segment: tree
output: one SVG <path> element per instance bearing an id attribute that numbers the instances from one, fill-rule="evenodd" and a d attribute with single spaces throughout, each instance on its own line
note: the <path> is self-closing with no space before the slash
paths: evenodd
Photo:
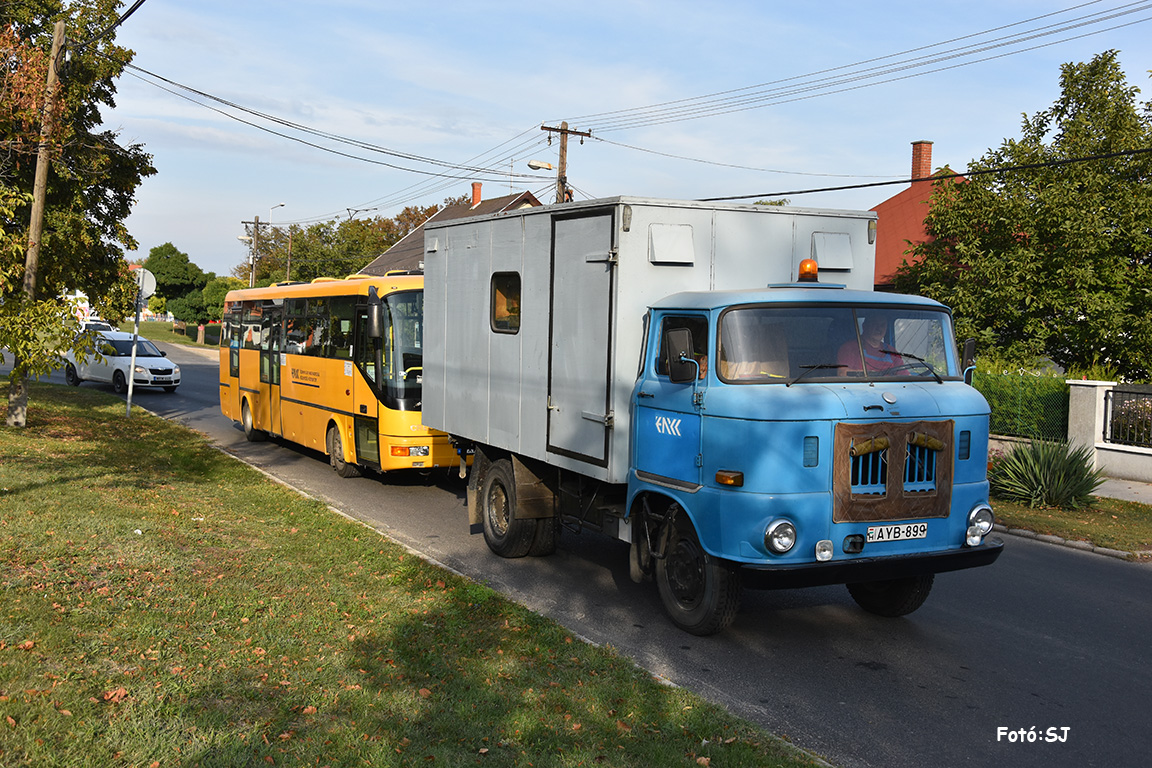
<path id="1" fill-rule="evenodd" d="M 9 247 L 0 248 L 0 272 L 6 276 L 0 286 L 0 346 L 12 351 L 15 364 L 10 378 L 8 425 L 23 426 L 27 400 L 26 377 L 59 365 L 59 354 L 72 343 L 75 319 L 62 296 L 70 290 L 82 290 L 102 315 L 114 321 L 123 317 L 128 275 L 123 254 L 137 245 L 123 225 L 139 182 L 156 171 L 140 145 L 120 145 L 114 132 L 97 130 L 102 121 L 100 106 L 114 104 L 115 82 L 133 53 L 114 44 L 111 32 L 96 40 L 97 33 L 108 30 L 116 19 L 118 0 L 99 0 L 66 6 L 59 0 L 40 0 L 34 3 L 5 4 L 0 22 L 4 66 L 0 68 L 0 146 L 0 182 L 5 188 L 0 211 L 1 238 Z M 12 253 L 12 243 L 27 245 L 41 126 L 47 126 L 50 166 L 44 203 L 44 226 L 32 297 L 23 294 L 23 280 L 10 279 L 15 272 L 24 272 L 21 260 Z M 63 19 L 71 41 L 92 41 L 84 47 L 71 42 L 67 68 L 59 77 L 54 110 L 49 114 L 43 109 L 52 31 L 56 19 Z"/>
<path id="2" fill-rule="evenodd" d="M 207 275 L 196 265 L 191 262 L 187 254 L 180 251 L 170 241 L 150 249 L 149 256 L 143 263 L 144 268 L 152 272 L 156 280 L 156 295 L 166 299 L 180 298 L 202 290 L 208 281 Z"/>
<path id="3" fill-rule="evenodd" d="M 442 208 L 471 200 L 469 196 L 447 197 L 441 206 L 408 206 L 393 218 L 350 219 L 320 223 L 304 228 L 297 226 L 269 228 L 262 226 L 255 247 L 255 285 L 267 285 L 275 281 L 289 279 L 307 281 L 319 277 L 335 277 L 354 273 L 365 266 Z M 247 284 L 250 273 L 250 263 L 246 260 L 232 269 L 232 275 Z M 250 225 L 246 234 L 251 237 L 253 233 Z"/>
<path id="4" fill-rule="evenodd" d="M 973 335 L 1008 359 L 1025 362 L 1043 355 L 1069 370 L 1108 365 L 1130 379 L 1152 378 L 1152 193 L 1152 104 L 1137 104 L 1138 89 L 1129 86 L 1113 50 L 1084 63 L 1062 66 L 1061 95 L 1052 107 L 1023 120 L 1022 135 L 969 164 L 969 174 L 1019 165 L 1037 166 L 1027 169 L 969 176 L 967 183 L 936 181 L 926 225 L 931 241 L 916 246 L 896 277 L 897 291 L 923 293 L 952 306 L 961 335 Z M 1084 162 L 1061 162 L 1092 157 Z"/>
<path id="5" fill-rule="evenodd" d="M 202 291 L 205 313 L 209 319 L 219 320 L 223 314 L 223 307 L 225 296 L 230 291 L 248 286 L 246 282 L 234 277 L 225 276 L 212 278 Z"/>

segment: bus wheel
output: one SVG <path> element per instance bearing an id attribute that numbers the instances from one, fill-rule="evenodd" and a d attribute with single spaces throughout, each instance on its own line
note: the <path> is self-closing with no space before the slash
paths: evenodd
<path id="1" fill-rule="evenodd" d="M 255 428 L 251 411 L 247 400 L 245 399 L 242 404 L 242 417 L 241 422 L 246 439 L 250 442 L 259 442 L 266 439 L 266 432 Z"/>
<path id="2" fill-rule="evenodd" d="M 701 546 L 690 524 L 683 526 L 673 522 L 663 558 L 656 560 L 655 574 L 658 588 L 664 607 L 674 624 L 689 633 L 700 636 L 712 635 L 724 629 L 734 620 L 740 604 L 741 586 L 738 573 L 706 552 Z"/>
<path id="3" fill-rule="evenodd" d="M 337 426 L 329 426 L 326 442 L 329 453 L 330 464 L 338 475 L 343 478 L 348 478 L 360 476 L 359 468 L 355 464 L 349 463 L 344 460 L 342 441 Z"/>
<path id="4" fill-rule="evenodd" d="M 537 521 L 533 519 L 516 519 L 513 514 L 516 507 L 514 475 L 510 459 L 498 459 L 490 464 L 485 472 L 480 498 L 484 538 L 489 548 L 498 555 L 508 558 L 523 557 L 531 550 L 537 530 Z"/>
<path id="5" fill-rule="evenodd" d="M 846 585 L 850 594 L 860 607 L 871 613 L 886 617 L 898 617 L 911 613 L 920 607 L 929 595 L 934 579 L 934 574 L 916 576 L 883 581 L 852 583 Z"/>

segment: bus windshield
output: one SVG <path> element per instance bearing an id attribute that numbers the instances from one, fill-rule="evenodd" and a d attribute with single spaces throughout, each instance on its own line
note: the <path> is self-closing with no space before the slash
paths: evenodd
<path id="1" fill-rule="evenodd" d="M 384 360 L 385 379 L 382 383 L 387 400 L 392 406 L 401 410 L 418 410 L 420 405 L 422 378 L 422 337 L 423 291 L 406 291 L 389 294 L 385 299 L 388 321 Z"/>
<path id="2" fill-rule="evenodd" d="M 960 377 L 950 316 L 946 311 L 893 305 L 833 306 L 757 306 L 733 307 L 720 316 L 718 374 L 722 380 L 735 383 L 784 383 L 847 378 L 869 380 L 937 380 Z"/>

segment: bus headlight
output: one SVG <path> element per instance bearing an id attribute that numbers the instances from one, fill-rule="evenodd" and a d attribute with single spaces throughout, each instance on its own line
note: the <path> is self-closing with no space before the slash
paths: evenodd
<path id="1" fill-rule="evenodd" d="M 786 520 L 777 520 L 769 524 L 765 531 L 764 538 L 765 547 L 771 552 L 778 554 L 783 554 L 787 552 L 795 545 L 797 536 L 796 530 L 793 524 Z"/>

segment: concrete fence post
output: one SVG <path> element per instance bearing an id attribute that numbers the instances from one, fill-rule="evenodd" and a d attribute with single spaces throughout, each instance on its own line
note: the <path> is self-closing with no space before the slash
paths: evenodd
<path id="1" fill-rule="evenodd" d="M 1100 462 L 1096 446 L 1103 441 L 1105 410 L 1104 404 L 1105 394 L 1115 386 L 1117 382 L 1085 380 L 1065 380 L 1069 386 L 1068 441 L 1070 446 L 1082 445 L 1092 451 L 1093 459 L 1093 468 L 1099 468 Z"/>

